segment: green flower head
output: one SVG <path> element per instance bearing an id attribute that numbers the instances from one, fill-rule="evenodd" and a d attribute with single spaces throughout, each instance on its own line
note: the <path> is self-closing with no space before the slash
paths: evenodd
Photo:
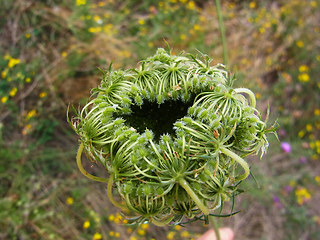
<path id="1" fill-rule="evenodd" d="M 125 214 L 132 215 L 131 221 L 137 223 L 147 221 L 160 225 L 180 223 L 184 217 L 191 219 L 203 219 L 223 206 L 223 202 L 232 198 L 241 192 L 237 187 L 241 181 L 247 178 L 250 172 L 249 167 L 243 157 L 255 153 L 264 154 L 269 144 L 265 134 L 274 130 L 268 127 L 255 106 L 256 102 L 254 94 L 246 88 L 232 88 L 233 80 L 221 64 L 210 66 L 211 59 L 205 55 L 200 59 L 190 55 L 182 54 L 178 56 L 172 55 L 163 49 L 158 49 L 155 55 L 143 60 L 137 69 L 121 70 L 110 70 L 105 72 L 100 86 L 92 90 L 92 100 L 87 103 L 70 122 L 80 138 L 81 144 L 78 153 L 77 160 L 80 170 L 91 179 L 108 183 L 108 196 L 112 203 L 123 210 Z M 108 179 L 93 176 L 84 170 L 81 163 L 81 154 L 83 150 L 92 161 L 100 161 L 109 175 Z"/>

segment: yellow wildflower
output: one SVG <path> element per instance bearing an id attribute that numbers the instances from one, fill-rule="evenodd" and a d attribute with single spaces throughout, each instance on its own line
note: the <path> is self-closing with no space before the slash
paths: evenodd
<path id="1" fill-rule="evenodd" d="M 88 220 L 83 223 L 83 228 L 86 229 L 90 227 L 90 220 L 89 222 Z"/>
<path id="2" fill-rule="evenodd" d="M 3 103 L 7 102 L 8 98 L 8 96 L 5 96 L 1 98 L 1 102 Z"/>
<path id="3" fill-rule="evenodd" d="M 93 17 L 93 20 L 99 24 L 102 24 L 103 21 L 101 20 L 100 16 L 96 15 Z"/>
<path id="4" fill-rule="evenodd" d="M 249 7 L 251 8 L 255 8 L 256 6 L 256 2 L 253 1 L 249 3 Z"/>
<path id="5" fill-rule="evenodd" d="M 194 30 L 196 31 L 200 31 L 201 30 L 201 26 L 197 24 L 196 23 L 193 27 Z"/>
<path id="6" fill-rule="evenodd" d="M 116 223 L 117 224 L 121 223 L 121 219 L 117 217 L 114 219 L 115 224 Z"/>
<path id="7" fill-rule="evenodd" d="M 147 223 L 145 223 L 141 225 L 141 227 L 144 231 L 145 230 L 149 228 L 149 224 Z"/>
<path id="8" fill-rule="evenodd" d="M 66 203 L 69 205 L 73 205 L 74 201 L 75 200 L 71 197 L 69 197 L 66 199 Z"/>
<path id="9" fill-rule="evenodd" d="M 167 239 L 172 240 L 174 239 L 175 233 L 176 232 L 170 231 L 167 235 Z"/>
<path id="10" fill-rule="evenodd" d="M 66 51 L 62 51 L 61 54 L 62 57 L 64 58 L 68 55 Z"/>
<path id="11" fill-rule="evenodd" d="M 123 221 L 123 224 L 127 224 L 128 222 L 127 218 L 126 220 L 125 218 Z"/>
<path id="12" fill-rule="evenodd" d="M 296 44 L 299 48 L 303 48 L 304 46 L 304 45 L 303 41 L 300 40 L 296 42 Z"/>
<path id="13" fill-rule="evenodd" d="M 188 1 L 187 7 L 188 9 L 193 10 L 194 10 L 196 6 L 194 1 L 190 1 L 189 3 Z"/>
<path id="14" fill-rule="evenodd" d="M 260 27 L 259 30 L 259 31 L 262 35 L 265 31 L 265 28 L 264 27 Z"/>
<path id="15" fill-rule="evenodd" d="M 235 3 L 228 3 L 227 6 L 230 10 L 231 9 L 235 8 Z"/>
<path id="16" fill-rule="evenodd" d="M 113 237 L 115 235 L 114 231 L 110 231 L 109 234 L 109 236 Z"/>
<path id="17" fill-rule="evenodd" d="M 320 114 L 320 109 L 315 109 L 314 111 L 314 115 L 319 116 Z"/>
<path id="18" fill-rule="evenodd" d="M 317 2 L 315 1 L 311 1 L 310 4 L 313 8 L 317 7 Z"/>
<path id="19" fill-rule="evenodd" d="M 306 73 L 302 73 L 301 75 L 300 73 L 298 77 L 299 81 L 304 82 L 308 82 L 310 78 L 308 74 Z"/>
<path id="20" fill-rule="evenodd" d="M 298 134 L 299 138 L 303 138 L 305 136 L 305 132 L 302 130 L 298 132 Z"/>
<path id="21" fill-rule="evenodd" d="M 313 149 L 315 148 L 315 143 L 314 142 L 310 142 L 309 145 L 310 148 Z"/>
<path id="22" fill-rule="evenodd" d="M 146 233 L 146 231 L 142 229 L 139 228 L 137 231 L 138 235 L 144 236 Z"/>
<path id="23" fill-rule="evenodd" d="M 119 238 L 120 237 L 120 233 L 119 232 L 115 232 L 114 237 Z"/>
<path id="24" fill-rule="evenodd" d="M 20 59 L 10 58 L 8 63 L 8 67 L 11 68 L 20 63 Z"/>
<path id="25" fill-rule="evenodd" d="M 15 86 L 14 89 L 13 87 L 9 93 L 10 96 L 13 97 L 15 96 L 17 92 L 17 88 Z"/>
<path id="26" fill-rule="evenodd" d="M 31 34 L 30 33 L 26 33 L 25 36 L 25 38 L 29 39 L 31 36 Z"/>
<path id="27" fill-rule="evenodd" d="M 108 218 L 108 220 L 112 222 L 113 220 L 114 222 L 115 216 L 112 214 L 110 214 Z"/>
<path id="28" fill-rule="evenodd" d="M 100 1 L 99 3 L 98 1 L 98 6 L 101 7 L 105 6 L 107 4 L 104 2 Z"/>
<path id="29" fill-rule="evenodd" d="M 26 117 L 27 119 L 27 120 L 35 116 L 37 113 L 35 109 L 32 110 L 28 112 Z"/>
<path id="30" fill-rule="evenodd" d="M 180 235 L 182 236 L 180 237 L 187 238 L 190 236 L 190 233 L 187 231 L 183 231 L 183 233 L 182 231 Z"/>
<path id="31" fill-rule="evenodd" d="M 306 130 L 309 132 L 313 130 L 311 129 L 313 129 L 311 124 L 307 124 L 306 126 Z"/>
<path id="32" fill-rule="evenodd" d="M 1 77 L 4 78 L 7 76 L 8 70 L 5 70 L 1 72 Z"/>
<path id="33" fill-rule="evenodd" d="M 131 240 L 138 240 L 135 236 L 131 236 L 130 239 Z"/>
<path id="34" fill-rule="evenodd" d="M 102 239 L 102 235 L 101 234 L 96 232 L 93 236 L 93 240 L 101 240 Z"/>
<path id="35" fill-rule="evenodd" d="M 263 25 L 263 27 L 268 28 L 272 27 L 271 26 L 271 22 L 265 22 Z"/>
<path id="36" fill-rule="evenodd" d="M 27 77 L 29 78 L 27 78 L 24 80 L 28 83 L 31 82 L 31 78 Z"/>
<path id="37" fill-rule="evenodd" d="M 232 12 L 228 14 L 228 17 L 232 19 L 233 18 L 235 17 L 235 13 L 233 12 Z"/>
<path id="38" fill-rule="evenodd" d="M 178 231 L 181 230 L 182 227 L 179 225 L 177 225 L 173 228 Z"/>
<path id="39" fill-rule="evenodd" d="M 90 27 L 88 30 L 89 32 L 94 33 L 101 32 L 102 28 L 100 27 Z"/>
<path id="40" fill-rule="evenodd" d="M 185 34 L 181 34 L 180 37 L 181 40 L 185 40 L 186 39 L 186 35 Z"/>
<path id="41" fill-rule="evenodd" d="M 296 194 L 298 204 L 301 205 L 307 201 L 311 198 L 311 195 L 306 188 L 302 187 L 303 188 L 300 188 L 295 191 L 295 196 Z"/>
<path id="42" fill-rule="evenodd" d="M 308 72 L 309 68 L 309 67 L 305 65 L 301 65 L 299 68 L 299 72 Z"/>
<path id="43" fill-rule="evenodd" d="M 261 93 L 255 93 L 256 98 L 259 99 L 261 98 Z"/>
<path id="44" fill-rule="evenodd" d="M 47 93 L 45 92 L 41 92 L 39 95 L 40 98 L 43 98 L 47 96 Z"/>
<path id="45" fill-rule="evenodd" d="M 86 4 L 86 0 L 76 0 L 76 5 L 78 6 L 85 5 Z"/>
<path id="46" fill-rule="evenodd" d="M 320 176 L 315 176 L 314 180 L 319 184 L 320 184 Z"/>
<path id="47" fill-rule="evenodd" d="M 119 51 L 119 55 L 125 57 L 125 58 L 129 58 L 131 55 L 130 51 L 124 50 L 120 52 Z"/>
<path id="48" fill-rule="evenodd" d="M 316 58 L 317 61 L 320 61 L 320 55 L 317 55 Z"/>
<path id="49" fill-rule="evenodd" d="M 143 19 L 139 19 L 138 22 L 140 25 L 144 25 L 145 24 L 145 20 Z"/>

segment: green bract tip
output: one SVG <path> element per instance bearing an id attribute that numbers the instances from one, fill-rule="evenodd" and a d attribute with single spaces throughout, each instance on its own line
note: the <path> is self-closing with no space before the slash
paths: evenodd
<path id="1" fill-rule="evenodd" d="M 82 173 L 86 176 L 97 181 L 108 182 L 108 195 L 112 203 L 123 210 L 125 214 L 135 216 L 131 218 L 134 223 L 148 221 L 158 225 L 164 225 L 169 223 L 178 224 L 184 217 L 202 219 L 203 215 L 215 215 L 214 210 L 223 207 L 223 202 L 242 192 L 236 188 L 250 173 L 248 164 L 242 157 L 261 151 L 261 155 L 266 151 L 268 144 L 265 133 L 270 132 L 255 106 L 256 102 L 255 95 L 246 88 L 233 89 L 231 80 L 223 65 L 209 66 L 210 60 L 206 55 L 204 62 L 193 56 L 175 56 L 159 48 L 156 54 L 141 62 L 140 67 L 136 69 L 109 71 L 105 72 L 100 86 L 92 90 L 93 94 L 92 99 L 71 121 L 73 128 L 80 137 L 81 144 L 77 156 L 77 162 Z M 106 179 L 93 176 L 85 171 L 81 163 L 81 154 L 83 150 L 91 160 L 101 162 L 110 176 Z"/>

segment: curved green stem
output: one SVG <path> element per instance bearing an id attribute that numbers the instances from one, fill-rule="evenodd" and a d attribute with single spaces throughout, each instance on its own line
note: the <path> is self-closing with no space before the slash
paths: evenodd
<path id="1" fill-rule="evenodd" d="M 81 160 L 81 157 L 84 147 L 83 143 L 81 143 L 78 150 L 76 158 L 76 161 L 79 169 L 82 174 L 88 178 L 93 180 L 96 181 L 102 182 L 106 182 L 109 180 L 106 178 L 97 177 L 93 175 L 92 175 L 86 171 L 83 167 Z"/>
<path id="2" fill-rule="evenodd" d="M 210 224 L 214 230 L 216 236 L 216 240 L 221 240 L 221 238 L 219 230 L 218 223 L 215 221 L 214 216 L 209 216 L 209 220 L 211 224 Z"/>
<path id="3" fill-rule="evenodd" d="M 188 194 L 193 200 L 199 208 L 203 213 L 205 215 L 209 215 L 209 210 L 203 203 L 191 188 L 185 179 L 181 178 L 178 182 L 179 182 L 180 186 L 183 187 Z"/>
<path id="4" fill-rule="evenodd" d="M 161 221 L 156 220 L 153 218 L 150 219 L 150 220 L 154 225 L 162 227 L 162 226 L 166 226 L 173 220 L 174 216 L 169 217 L 168 219 Z"/>
<path id="5" fill-rule="evenodd" d="M 221 146 L 220 151 L 233 159 L 239 164 L 240 164 L 243 169 L 244 169 L 245 173 L 241 175 L 236 178 L 236 181 L 240 181 L 246 179 L 250 173 L 250 170 L 248 165 L 246 161 L 239 156 L 233 152 L 224 147 L 222 147 Z"/>
<path id="6" fill-rule="evenodd" d="M 115 206 L 125 211 L 127 210 L 127 208 L 116 201 L 115 200 L 113 197 L 112 193 L 113 177 L 114 177 L 112 173 L 108 180 L 107 189 L 107 195 L 111 203 Z"/>
<path id="7" fill-rule="evenodd" d="M 253 108 L 255 108 L 256 104 L 256 98 L 254 93 L 250 90 L 246 88 L 238 88 L 233 90 L 237 93 L 244 93 L 248 94 L 248 95 L 250 99 L 250 103 Z"/>

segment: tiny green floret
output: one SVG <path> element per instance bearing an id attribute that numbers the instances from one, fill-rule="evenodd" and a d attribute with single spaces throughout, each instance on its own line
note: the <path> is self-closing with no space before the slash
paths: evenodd
<path id="1" fill-rule="evenodd" d="M 275 131 L 273 126 L 268 126 L 257 109 L 255 96 L 253 92 L 245 88 L 232 89 L 232 80 L 222 64 L 210 66 L 211 59 L 207 56 L 200 58 L 190 55 L 172 55 L 163 49 L 158 49 L 155 55 L 144 60 L 137 69 L 119 70 L 110 69 L 105 72 L 100 86 L 92 90 L 92 98 L 69 123 L 80 137 L 80 145 L 77 156 L 77 163 L 80 170 L 85 176 L 93 180 L 107 183 L 107 194 L 111 202 L 126 214 L 131 216 L 131 223 L 151 222 L 157 225 L 178 224 L 185 218 L 194 219 L 206 219 L 208 215 L 216 216 L 223 206 L 223 202 L 232 199 L 242 191 L 238 189 L 239 184 L 250 175 L 249 165 L 244 157 L 250 154 L 266 153 L 268 145 L 266 134 Z M 109 178 L 102 178 L 90 174 L 83 168 L 81 159 L 82 151 L 92 161 L 101 163 L 108 174 Z"/>

